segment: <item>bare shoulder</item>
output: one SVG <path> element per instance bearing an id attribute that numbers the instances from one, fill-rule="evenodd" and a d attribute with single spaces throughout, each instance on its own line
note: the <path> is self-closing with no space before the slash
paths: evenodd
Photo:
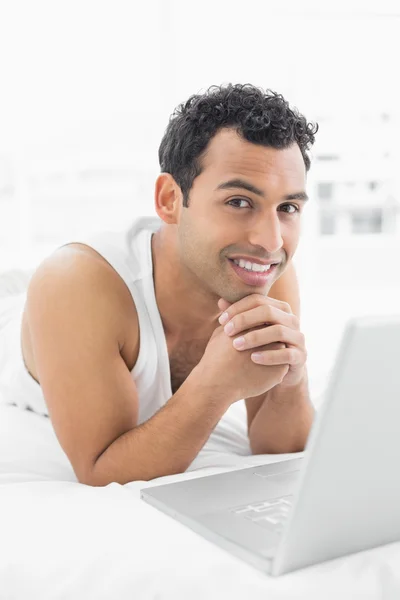
<path id="1" fill-rule="evenodd" d="M 137 358 L 139 347 L 139 329 L 137 311 L 130 291 L 120 276 L 108 262 L 92 248 L 84 244 L 72 243 L 59 248 L 43 260 L 33 274 L 28 287 L 28 293 L 23 315 L 21 335 L 21 346 L 26 367 L 33 378 L 40 383 L 34 356 L 30 331 L 30 312 L 27 305 L 40 302 L 44 311 L 53 297 L 62 295 L 64 306 L 74 302 L 74 298 L 80 297 L 82 303 L 92 302 L 91 319 L 101 319 L 100 330 L 105 319 L 118 346 L 121 354 L 129 370 L 132 370 Z"/>
<path id="2" fill-rule="evenodd" d="M 138 317 L 135 304 L 131 294 L 125 282 L 121 277 L 102 255 L 90 246 L 80 243 L 71 243 L 60 248 L 53 253 L 54 259 L 68 260 L 66 257 L 71 251 L 74 256 L 73 260 L 80 262 L 93 272 L 93 276 L 98 279 L 98 284 L 105 289 L 113 302 L 113 307 L 116 312 L 109 318 L 117 317 L 120 324 L 120 335 L 118 336 L 121 349 L 127 347 L 131 342 L 130 334 L 133 333 L 137 338 L 138 328 Z"/>
<path id="3" fill-rule="evenodd" d="M 71 463 L 80 482 L 91 481 L 93 468 L 98 458 L 116 439 L 137 426 L 139 410 L 139 397 L 137 388 L 123 355 L 127 344 L 138 342 L 133 299 L 125 283 L 107 261 L 90 251 L 67 245 L 58 249 L 41 263 L 34 273 L 28 285 L 25 310 L 36 372 L 56 435 Z"/>

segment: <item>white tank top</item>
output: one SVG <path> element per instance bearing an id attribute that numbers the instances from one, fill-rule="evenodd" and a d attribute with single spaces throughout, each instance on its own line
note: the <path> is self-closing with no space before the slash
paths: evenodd
<path id="1" fill-rule="evenodd" d="M 129 289 L 135 304 L 138 316 L 140 331 L 140 348 L 136 363 L 131 373 L 137 387 L 139 402 L 138 424 L 146 422 L 172 397 L 170 366 L 166 340 L 155 296 L 151 247 L 151 235 L 160 228 L 162 221 L 158 217 L 144 216 L 136 219 L 127 232 L 102 232 L 74 241 L 92 247 L 111 265 L 124 281 Z M 14 404 L 23 409 L 28 409 L 48 417 L 48 411 L 41 387 L 31 376 L 25 366 L 21 349 L 21 329 L 22 315 L 26 297 L 26 291 L 8 298 L 0 299 L 0 401 Z M 222 450 L 226 452 L 234 448 L 235 453 L 246 455 L 251 454 L 247 436 L 247 421 L 244 400 L 235 403 L 228 409 L 212 432 L 204 449 L 215 451 Z"/>

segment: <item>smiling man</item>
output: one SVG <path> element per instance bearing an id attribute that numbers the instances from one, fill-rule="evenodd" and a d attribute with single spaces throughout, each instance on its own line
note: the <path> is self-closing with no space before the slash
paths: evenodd
<path id="1" fill-rule="evenodd" d="M 228 84 L 191 97 L 173 113 L 159 148 L 161 172 L 155 181 L 155 207 L 158 217 L 138 217 L 124 238 L 103 234 L 61 246 L 38 267 L 29 284 L 22 322 L 22 350 L 24 362 L 24 398 L 31 387 L 32 409 L 48 416 L 80 482 L 94 485 L 150 479 L 186 470 L 232 403 L 245 398 L 250 446 L 253 453 L 302 451 L 314 417 L 307 386 L 305 339 L 300 329 L 298 285 L 292 259 L 299 241 L 301 219 L 306 203 L 306 174 L 310 164 L 307 152 L 317 129 L 287 103 L 282 96 L 252 86 Z"/>

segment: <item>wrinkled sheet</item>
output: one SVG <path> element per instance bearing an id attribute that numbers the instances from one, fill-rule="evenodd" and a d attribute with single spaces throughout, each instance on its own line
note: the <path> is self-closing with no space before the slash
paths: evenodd
<path id="1" fill-rule="evenodd" d="M 68 460 L 58 442 L 49 419 L 1 402 L 13 400 L 0 397 L 0 600 L 104 600 L 114 599 L 157 600 L 229 600 L 283 600 L 295 598 L 323 600 L 371 599 L 392 600 L 400 598 L 400 544 L 393 544 L 334 560 L 277 578 L 270 577 L 225 551 L 140 499 L 140 488 L 291 458 L 296 455 L 246 455 L 247 442 L 244 428 L 245 408 L 243 402 L 233 404 L 223 429 L 199 454 L 185 473 L 122 485 L 116 483 L 97 488 L 79 484 Z M 0 277 L 0 329 L 7 322 L 13 303 L 10 295 L 24 291 L 29 273 L 14 270 Z M 321 371 L 318 382 L 318 392 L 324 389 L 327 374 Z M 313 402 L 317 407 L 322 400 L 313 384 Z"/>
<path id="2" fill-rule="evenodd" d="M 272 578 L 230 554 L 140 499 L 141 488 L 291 457 L 294 455 L 266 456 L 240 456 L 231 451 L 202 457 L 203 462 L 190 472 L 122 485 L 114 483 L 104 487 L 90 487 L 77 482 L 69 461 L 59 445 L 49 420 L 31 412 L 0 404 L 0 600 L 9 600 L 108 599 L 164 600 L 175 599 L 280 600 L 296 598 L 329 599 L 400 599 L 400 544 L 393 544 L 331 561 L 277 578 Z"/>

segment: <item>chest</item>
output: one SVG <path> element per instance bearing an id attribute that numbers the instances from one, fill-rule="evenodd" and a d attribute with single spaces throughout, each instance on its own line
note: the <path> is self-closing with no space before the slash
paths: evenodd
<path id="1" fill-rule="evenodd" d="M 193 369 L 199 362 L 203 355 L 208 342 L 208 340 L 200 339 L 193 340 L 173 343 L 167 341 L 168 352 L 170 365 L 171 383 L 172 392 L 174 395 L 186 379 Z"/>

